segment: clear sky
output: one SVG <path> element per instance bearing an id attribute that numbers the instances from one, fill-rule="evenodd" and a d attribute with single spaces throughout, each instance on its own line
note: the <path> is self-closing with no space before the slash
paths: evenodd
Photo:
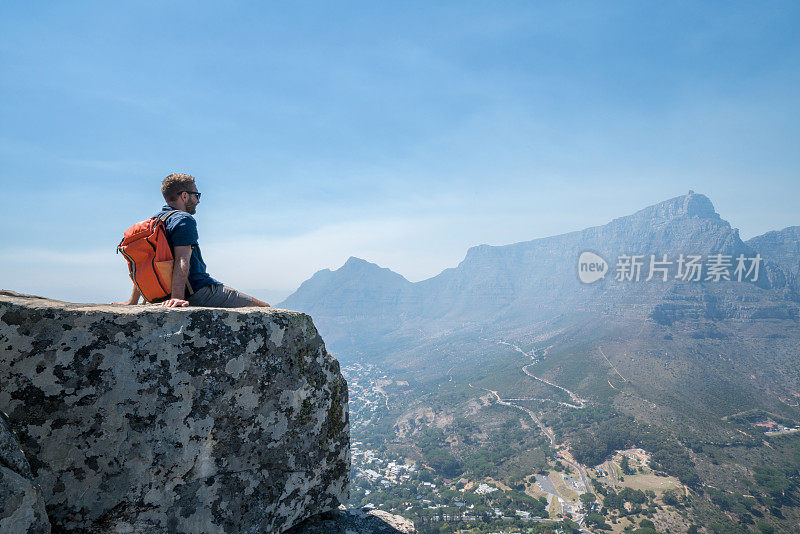
<path id="1" fill-rule="evenodd" d="M 86 2 L 19 2 L 4 2 L 0 19 L 0 287 L 74 301 L 110 301 L 127 297 L 131 286 L 123 259 L 113 253 L 124 229 L 161 208 L 160 181 L 171 172 L 191 172 L 203 196 L 197 214 L 202 251 L 212 277 L 272 301 L 287 294 L 320 268 L 338 268 L 351 254 L 386 266 L 416 282 L 457 264 L 472 245 L 512 243 L 593 226 L 691 190 L 708 195 L 721 215 L 748 237 L 800 223 L 800 4 L 793 2 Z"/>

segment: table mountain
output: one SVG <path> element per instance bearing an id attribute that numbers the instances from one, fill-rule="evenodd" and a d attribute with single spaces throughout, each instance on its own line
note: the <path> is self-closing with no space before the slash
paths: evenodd
<path id="1" fill-rule="evenodd" d="M 604 225 L 570 233 L 502 246 L 481 245 L 469 249 L 463 262 L 431 278 L 413 284 L 392 271 L 353 257 L 338 271 L 320 270 L 280 305 L 312 313 L 333 350 L 346 355 L 404 345 L 466 329 L 488 332 L 510 330 L 575 312 L 651 316 L 666 322 L 688 316 L 792 316 L 795 312 L 791 302 L 798 301 L 797 273 L 796 231 L 742 242 L 738 230 L 722 219 L 707 196 L 690 192 L 616 219 Z M 679 255 L 729 255 L 733 263 L 738 255 L 753 258 L 759 252 L 764 258 L 755 282 L 688 282 L 675 279 Z M 583 251 L 592 251 L 606 260 L 610 272 L 604 278 L 590 285 L 579 282 L 577 261 Z M 620 255 L 642 255 L 641 281 L 616 280 L 615 266 Z M 668 281 L 662 282 L 658 274 L 648 282 L 650 254 L 660 261 L 665 253 L 672 263 L 668 270 Z"/>

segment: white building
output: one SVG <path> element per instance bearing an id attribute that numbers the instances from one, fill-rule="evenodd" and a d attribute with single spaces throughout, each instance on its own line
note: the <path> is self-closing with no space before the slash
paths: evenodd
<path id="1" fill-rule="evenodd" d="M 490 486 L 482 482 L 476 490 L 476 493 L 480 495 L 487 494 L 489 494 L 493 492 L 498 491 L 498 489 Z"/>

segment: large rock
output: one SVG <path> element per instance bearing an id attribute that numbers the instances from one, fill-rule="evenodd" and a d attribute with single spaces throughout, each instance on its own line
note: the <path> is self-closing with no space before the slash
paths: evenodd
<path id="1" fill-rule="evenodd" d="M 338 510 L 331 511 L 311 517 L 290 530 L 286 534 L 415 534 L 417 531 L 412 521 L 406 518 L 376 509 L 367 511 L 360 509 L 347 509 L 342 505 Z"/>
<path id="2" fill-rule="evenodd" d="M 40 489 L 33 481 L 33 476 L 29 465 L 10 427 L 4 414 L 0 411 L 0 532 L 20 534 L 24 533 L 33 534 L 42 534 L 51 532 L 50 525 L 46 515 L 44 501 Z"/>
<path id="3" fill-rule="evenodd" d="M 97 532 L 226 532 L 282 532 L 310 516 L 334 509 L 347 499 L 350 458 L 347 389 L 337 361 L 328 353 L 309 316 L 279 309 L 168 309 L 155 306 L 110 306 L 69 304 L 0 290 L 0 410 L 7 412 L 31 465 L 34 480 L 41 486 L 53 528 Z"/>

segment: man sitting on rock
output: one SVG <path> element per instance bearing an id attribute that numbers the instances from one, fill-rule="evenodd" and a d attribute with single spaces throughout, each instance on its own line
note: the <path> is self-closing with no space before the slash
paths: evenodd
<path id="1" fill-rule="evenodd" d="M 200 201 L 200 195 L 195 184 L 195 178 L 188 174 L 172 173 L 163 180 L 161 190 L 163 196 L 167 203 L 156 216 L 161 215 L 166 211 L 179 210 L 168 218 L 165 225 L 167 239 L 173 251 L 174 263 L 170 298 L 161 304 L 166 307 L 194 306 L 231 308 L 252 306 L 269 307 L 268 304 L 224 285 L 209 276 L 199 248 L 197 225 L 193 216 Z M 135 284 L 129 301 L 117 303 L 131 305 L 137 304 L 141 295 Z"/>

